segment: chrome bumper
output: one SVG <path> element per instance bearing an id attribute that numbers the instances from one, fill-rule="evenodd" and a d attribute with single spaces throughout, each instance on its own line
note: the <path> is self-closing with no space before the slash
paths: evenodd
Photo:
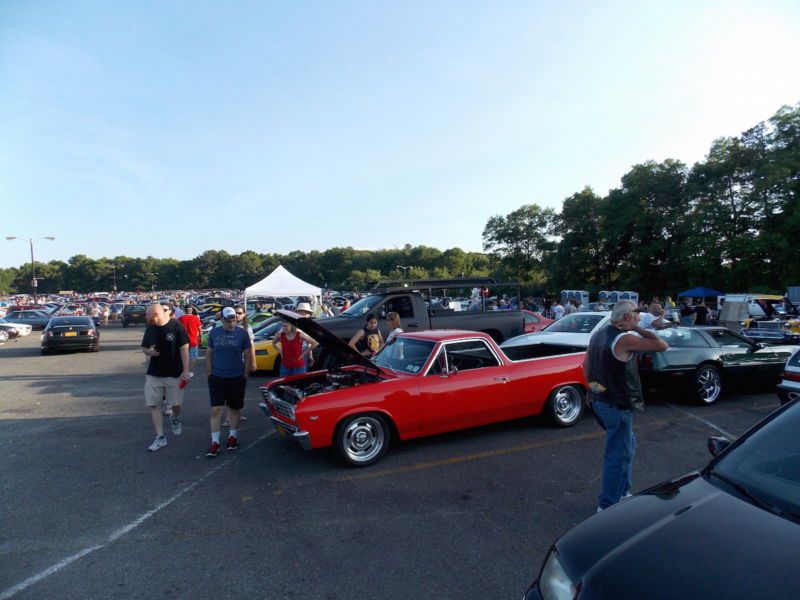
<path id="1" fill-rule="evenodd" d="M 286 423 L 275 417 L 270 416 L 270 419 L 277 432 L 283 437 L 289 438 L 289 437 L 299 444 L 304 450 L 308 451 L 312 449 L 310 438 L 308 432 L 298 430 L 298 428 L 292 425 Z"/>

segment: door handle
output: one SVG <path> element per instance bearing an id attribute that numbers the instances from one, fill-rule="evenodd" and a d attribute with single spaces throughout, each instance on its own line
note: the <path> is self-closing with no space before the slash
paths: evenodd
<path id="1" fill-rule="evenodd" d="M 499 382 L 505 383 L 509 381 L 509 377 L 505 376 L 500 376 L 493 378 L 497 381 L 501 381 Z"/>
<path id="2" fill-rule="evenodd" d="M 419 327 L 419 323 L 415 322 L 416 323 L 408 323 L 407 326 L 410 327 Z"/>

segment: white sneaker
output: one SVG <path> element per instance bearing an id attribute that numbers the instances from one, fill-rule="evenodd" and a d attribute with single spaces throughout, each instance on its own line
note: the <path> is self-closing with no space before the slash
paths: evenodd
<path id="1" fill-rule="evenodd" d="M 182 431 L 182 423 L 180 419 L 175 420 L 171 418 L 172 431 L 174 435 L 181 435 Z"/>
<path id="2" fill-rule="evenodd" d="M 167 441 L 166 437 L 162 435 L 163 436 L 156 437 L 149 447 L 147 451 L 154 452 L 158 450 L 167 445 Z"/>
<path id="3" fill-rule="evenodd" d="M 194 374 L 193 372 L 189 372 L 189 378 L 192 379 L 194 378 Z"/>

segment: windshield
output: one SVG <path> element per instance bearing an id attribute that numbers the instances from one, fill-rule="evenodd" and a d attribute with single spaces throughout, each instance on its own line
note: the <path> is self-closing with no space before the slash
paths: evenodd
<path id="1" fill-rule="evenodd" d="M 567 315 L 546 327 L 543 331 L 552 332 L 579 333 L 591 333 L 600 321 L 604 319 L 606 315 L 586 313 L 576 313 Z"/>
<path id="2" fill-rule="evenodd" d="M 400 336 L 392 339 L 372 360 L 376 365 L 396 372 L 400 371 L 413 374 L 419 373 L 423 368 L 435 345 L 432 341 L 412 339 Z"/>
<path id="3" fill-rule="evenodd" d="M 277 331 L 281 326 L 282 322 L 279 320 L 268 324 L 261 328 L 254 334 L 254 338 L 259 339 L 272 338 Z"/>
<path id="4" fill-rule="evenodd" d="M 712 482 L 716 483 L 715 474 L 752 498 L 757 499 L 759 504 L 796 521 L 800 521 L 800 437 L 797 433 L 800 429 L 800 404 L 796 403 L 780 415 L 759 429 L 717 462 L 709 473 Z"/>
<path id="5" fill-rule="evenodd" d="M 358 301 L 341 314 L 352 316 L 362 316 L 367 314 L 373 306 L 379 302 L 382 297 L 379 295 L 370 295 Z"/>

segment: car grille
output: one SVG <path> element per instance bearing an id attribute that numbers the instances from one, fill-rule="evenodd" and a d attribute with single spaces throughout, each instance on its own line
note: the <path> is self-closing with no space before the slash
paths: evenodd
<path id="1" fill-rule="evenodd" d="M 295 420 L 294 407 L 293 405 L 280 399 L 272 392 L 266 388 L 261 388 L 262 396 L 265 402 L 273 408 L 277 414 L 289 420 L 293 421 Z"/>

